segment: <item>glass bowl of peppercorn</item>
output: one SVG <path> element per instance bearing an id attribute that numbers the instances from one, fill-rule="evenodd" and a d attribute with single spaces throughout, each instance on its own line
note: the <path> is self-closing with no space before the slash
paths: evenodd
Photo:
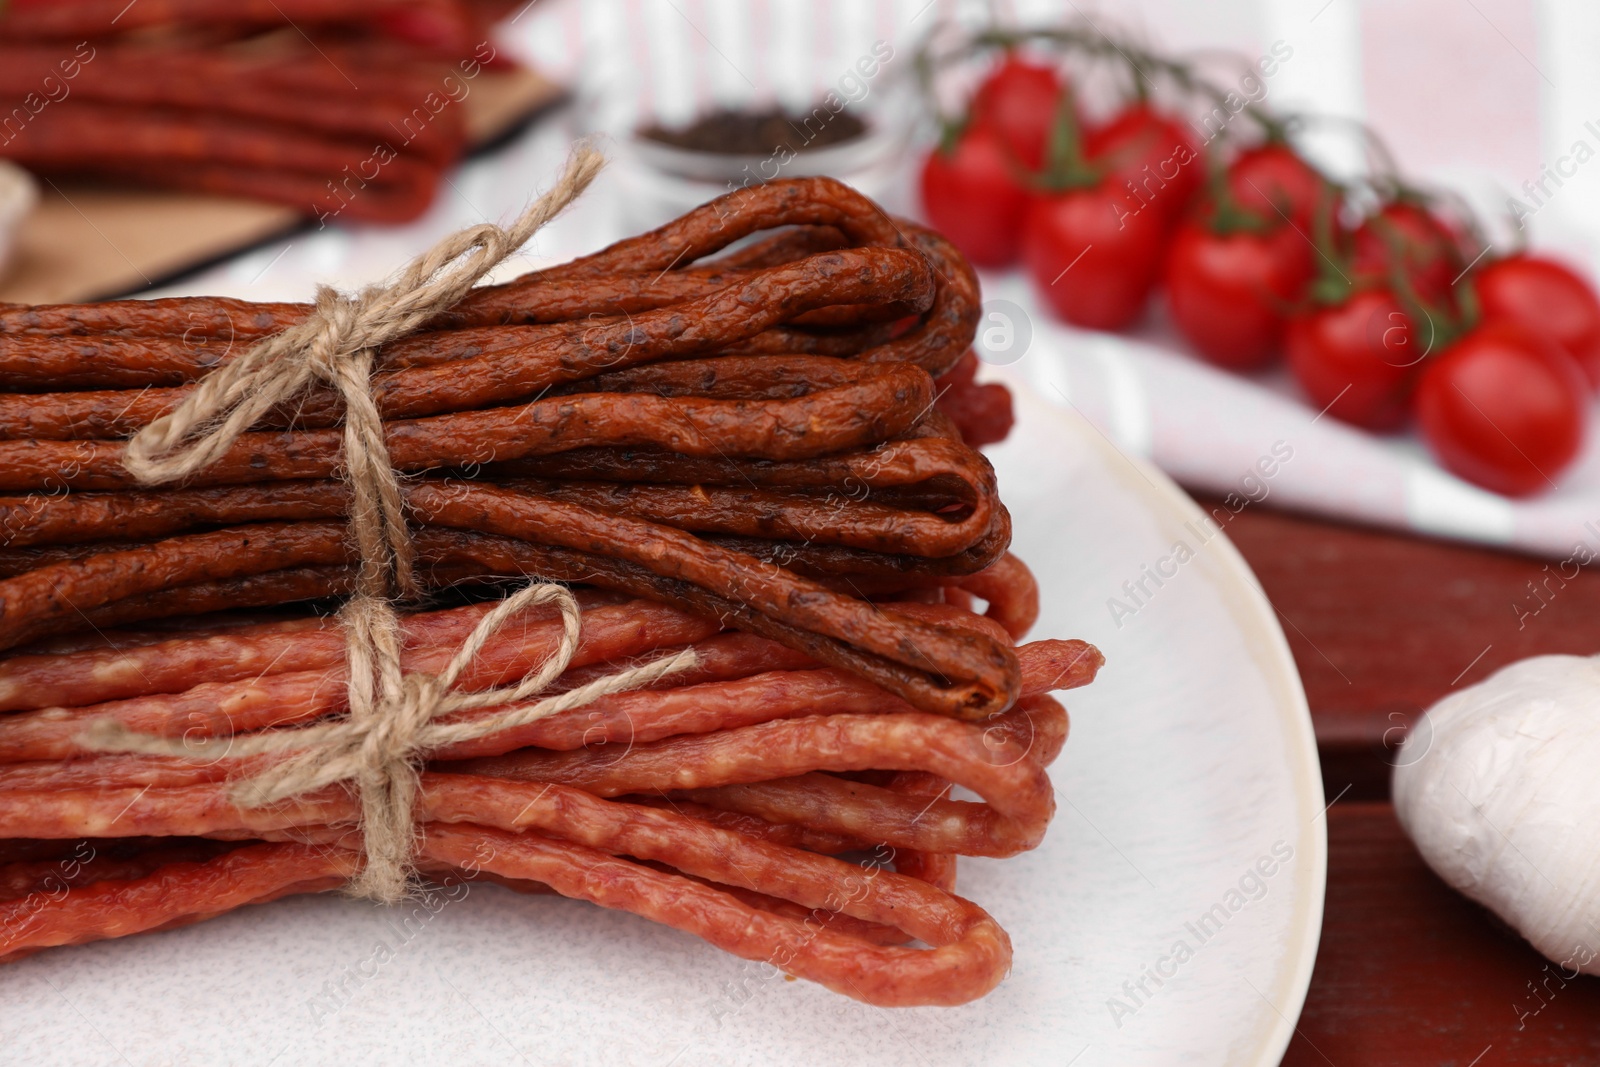
<path id="1" fill-rule="evenodd" d="M 894 107 L 855 108 L 831 91 L 808 111 L 772 105 L 739 108 L 719 107 L 679 125 L 654 121 L 641 124 L 622 143 L 619 155 L 630 223 L 638 227 L 655 226 L 726 192 L 783 178 L 825 175 L 838 178 L 879 202 L 889 201 L 892 207 L 904 184 L 902 172 L 910 123 L 897 121 Z"/>

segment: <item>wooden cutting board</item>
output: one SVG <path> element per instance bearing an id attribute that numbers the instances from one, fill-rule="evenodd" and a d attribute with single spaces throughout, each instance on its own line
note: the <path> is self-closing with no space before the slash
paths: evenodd
<path id="1" fill-rule="evenodd" d="M 136 292 L 171 277 L 248 248 L 307 224 L 304 216 L 288 207 L 241 198 L 118 187 L 113 185 L 43 181 L 39 206 L 21 225 L 13 261 L 0 280 L 0 302 L 35 303 L 82 302 Z M 465 103 L 470 143 L 479 148 L 493 143 L 562 95 L 562 88 L 532 70 L 481 73 Z"/>

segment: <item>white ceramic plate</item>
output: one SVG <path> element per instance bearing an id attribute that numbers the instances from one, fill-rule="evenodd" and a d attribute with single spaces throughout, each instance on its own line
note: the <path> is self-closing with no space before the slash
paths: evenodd
<path id="1" fill-rule="evenodd" d="M 1277 1064 L 1308 985 L 1320 929 L 1326 859 L 1320 776 L 1303 692 L 1278 624 L 1241 558 L 1222 536 L 1202 543 L 1199 509 L 1163 476 L 1118 454 L 1091 426 L 1021 393 L 1017 433 L 993 454 L 1016 525 L 1016 548 L 1042 579 L 1045 607 L 1036 635 L 1090 638 L 1109 661 L 1094 686 L 1068 698 L 1074 726 L 1056 771 L 1060 810 L 1043 848 L 1007 861 L 963 860 L 960 890 L 992 911 L 1013 936 L 1014 973 L 987 999 L 961 1008 L 887 1011 L 858 1004 L 807 983 L 768 979 L 768 969 L 724 955 L 690 936 L 588 905 L 475 885 L 463 899 L 417 918 L 328 895 L 282 901 L 181 930 L 43 953 L 0 970 L 0 1061 L 57 1064 L 310 1064 L 479 1063 L 676 1065 L 756 1064 L 1005 1065 Z M 1148 566 L 1174 573 L 1118 625 L 1106 603 Z M 1184 562 L 1160 564 L 1182 540 L 1195 554 Z"/>

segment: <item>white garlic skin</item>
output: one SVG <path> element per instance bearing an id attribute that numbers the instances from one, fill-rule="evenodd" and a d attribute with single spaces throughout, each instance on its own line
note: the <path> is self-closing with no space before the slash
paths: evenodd
<path id="1" fill-rule="evenodd" d="M 1552 656 L 1530 658 L 1505 667 L 1485 681 L 1437 702 L 1401 748 L 1393 777 L 1393 800 L 1400 821 L 1425 860 L 1448 883 L 1501 916 L 1547 958 L 1571 970 L 1600 975 L 1600 657 Z"/>

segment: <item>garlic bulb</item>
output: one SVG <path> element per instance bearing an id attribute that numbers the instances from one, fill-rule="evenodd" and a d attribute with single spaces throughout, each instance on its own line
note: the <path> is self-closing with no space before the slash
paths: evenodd
<path id="1" fill-rule="evenodd" d="M 1399 819 L 1425 860 L 1448 883 L 1501 916 L 1545 956 L 1570 972 L 1600 973 L 1600 657 L 1550 656 L 1531 658 L 1505 667 L 1487 680 L 1437 702 L 1402 747 L 1393 778 L 1393 799 Z"/>

